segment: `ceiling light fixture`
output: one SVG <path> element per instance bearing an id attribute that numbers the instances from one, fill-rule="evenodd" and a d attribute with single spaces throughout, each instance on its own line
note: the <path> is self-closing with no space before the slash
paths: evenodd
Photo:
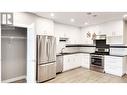
<path id="1" fill-rule="evenodd" d="M 70 21 L 73 22 L 76 20 L 72 18 L 71 17 Z"/>
<path id="2" fill-rule="evenodd" d="M 123 18 L 125 20 L 127 20 L 127 15 L 124 15 Z"/>
<path id="3" fill-rule="evenodd" d="M 50 16 L 53 17 L 56 15 L 53 13 L 51 13 Z"/>
<path id="4" fill-rule="evenodd" d="M 88 25 L 87 21 L 86 23 L 85 21 L 84 25 Z"/>

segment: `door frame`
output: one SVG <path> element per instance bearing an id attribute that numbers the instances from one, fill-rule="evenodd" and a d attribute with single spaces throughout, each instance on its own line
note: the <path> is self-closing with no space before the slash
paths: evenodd
<path id="1" fill-rule="evenodd" d="M 33 60 L 29 61 L 31 60 L 28 60 L 29 59 L 28 56 L 29 58 L 30 49 L 28 47 L 29 47 L 28 44 L 29 43 L 28 39 L 27 39 L 27 69 L 26 72 L 27 70 L 26 78 L 27 84 L 28 82 L 31 83 L 35 83 L 36 81 L 36 49 L 33 50 L 34 54 L 34 56 L 35 56 Z M 27 38 L 29 37 L 28 36 L 31 36 L 29 35 L 28 34 L 29 31 L 30 33 L 29 29 L 30 30 L 29 28 L 31 28 L 35 29 L 31 31 L 34 31 L 34 36 L 36 36 L 35 27 L 35 23 L 33 23 L 29 25 L 23 24 L 19 24 L 13 25 L 19 27 L 27 28 L 27 33 Z M 1 73 L 1 24 L 0 27 L 0 84 L 2 82 L 1 79 L 2 78 Z M 33 71 L 30 67 L 30 65 L 34 65 L 31 67 L 33 67 Z M 36 47 L 36 39 L 34 43 L 35 45 Z M 29 73 L 30 71 L 31 73 L 31 74 Z M 34 64 L 31 64 L 32 63 Z M 31 76 L 32 75 L 32 78 Z"/>

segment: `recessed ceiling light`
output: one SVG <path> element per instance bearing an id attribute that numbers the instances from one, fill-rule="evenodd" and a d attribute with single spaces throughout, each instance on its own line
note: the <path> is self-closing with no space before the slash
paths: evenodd
<path id="1" fill-rule="evenodd" d="M 88 25 L 87 21 L 86 23 L 85 21 L 84 25 Z"/>
<path id="2" fill-rule="evenodd" d="M 124 15 L 123 18 L 125 20 L 127 20 L 127 15 Z"/>
<path id="3" fill-rule="evenodd" d="M 70 21 L 73 22 L 76 20 L 72 18 L 71 17 Z"/>
<path id="4" fill-rule="evenodd" d="M 51 13 L 50 16 L 53 17 L 56 15 L 53 13 Z"/>

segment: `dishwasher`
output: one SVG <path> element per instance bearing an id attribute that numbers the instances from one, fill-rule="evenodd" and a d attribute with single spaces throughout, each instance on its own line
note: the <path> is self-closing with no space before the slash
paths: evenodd
<path id="1" fill-rule="evenodd" d="M 57 74 L 62 72 L 63 70 L 63 56 L 61 55 L 57 55 L 56 58 L 56 72 Z"/>

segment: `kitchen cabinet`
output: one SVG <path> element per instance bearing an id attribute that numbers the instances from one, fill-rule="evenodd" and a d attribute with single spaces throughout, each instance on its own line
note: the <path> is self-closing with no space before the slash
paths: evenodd
<path id="1" fill-rule="evenodd" d="M 78 54 L 64 55 L 63 58 L 63 71 L 65 71 L 76 68 L 81 66 L 87 68 L 91 67 L 90 66 L 90 54 L 78 53 Z"/>
<path id="2" fill-rule="evenodd" d="M 77 53 L 79 54 L 74 54 L 74 64 L 73 62 L 74 67 L 80 67 L 82 63 L 82 58 L 83 58 L 81 53 Z"/>
<path id="3" fill-rule="evenodd" d="M 121 35 L 117 36 L 107 36 L 106 43 L 107 44 L 123 44 L 124 43 L 123 36 Z"/>
<path id="4" fill-rule="evenodd" d="M 83 54 L 81 55 L 82 59 L 81 58 L 82 62 L 81 60 L 81 66 L 86 68 L 89 69 L 90 67 L 90 54 Z"/>
<path id="5" fill-rule="evenodd" d="M 54 25 L 53 21 L 45 19 L 39 18 L 36 20 L 36 34 L 39 35 L 47 35 L 54 36 Z"/>
<path id="6" fill-rule="evenodd" d="M 123 76 L 126 72 L 126 57 L 110 56 L 105 56 L 104 59 L 104 71 L 107 73 L 119 76 Z"/>
<path id="7" fill-rule="evenodd" d="M 64 55 L 63 58 L 63 71 L 65 71 L 79 67 L 80 67 L 79 61 L 80 63 L 79 58 L 80 57 L 76 55 L 78 54 L 72 54 L 70 55 Z"/>

